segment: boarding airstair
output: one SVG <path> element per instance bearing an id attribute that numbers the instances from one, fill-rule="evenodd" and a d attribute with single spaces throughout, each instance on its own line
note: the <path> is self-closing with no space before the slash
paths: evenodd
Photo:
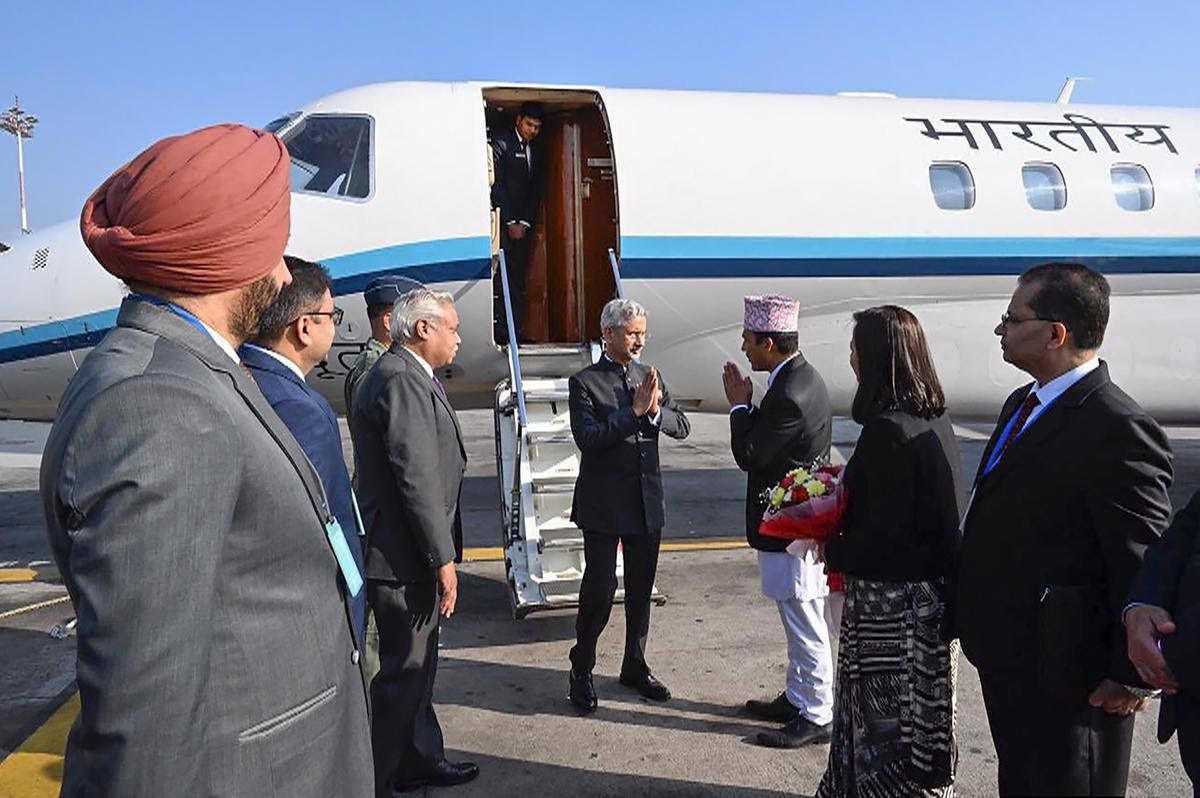
<path id="1" fill-rule="evenodd" d="M 585 564 L 583 533 L 570 519 L 574 488 L 581 456 L 571 433 L 568 403 L 568 378 L 600 357 L 599 344 L 577 345 L 528 345 L 506 346 L 510 376 L 496 387 L 494 408 L 497 466 L 500 484 L 503 544 L 506 573 L 514 615 L 520 619 L 534 611 L 577 605 Z M 516 341 L 506 262 L 502 251 L 498 256 L 509 341 Z M 623 559 L 619 551 L 617 563 L 617 600 L 623 599 Z M 622 292 L 616 255 L 610 250 L 610 258 L 619 296 Z"/>

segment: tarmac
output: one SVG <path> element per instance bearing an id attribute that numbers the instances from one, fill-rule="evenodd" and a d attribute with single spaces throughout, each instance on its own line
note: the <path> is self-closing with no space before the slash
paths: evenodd
<path id="1" fill-rule="evenodd" d="M 674 693 L 669 703 L 653 704 L 617 684 L 625 624 L 618 608 L 601 640 L 595 675 L 601 708 L 590 717 L 578 718 L 567 704 L 567 652 L 574 639 L 574 613 L 565 609 L 513 621 L 497 549 L 501 542 L 491 411 L 460 413 L 470 461 L 464 492 L 464 526 L 469 560 L 460 567 L 460 610 L 444 626 L 435 700 L 450 758 L 479 762 L 481 778 L 465 786 L 428 793 L 461 796 L 746 796 L 753 798 L 812 794 L 826 765 L 827 745 L 779 752 L 751 744 L 754 732 L 766 727 L 740 712 L 746 698 L 774 696 L 783 686 L 786 654 L 777 611 L 759 592 L 756 559 L 741 539 L 745 480 L 729 454 L 727 420 L 722 416 L 693 415 L 692 435 L 684 442 L 664 441 L 662 447 L 668 516 L 656 585 L 668 600 L 653 611 L 647 657 L 655 673 Z M 46 544 L 38 491 L 38 467 L 48 425 L 0 421 L 0 798 L 57 796 L 67 730 L 79 708 L 74 686 L 74 636 L 56 639 L 48 633 L 73 615 Z M 958 795 L 995 795 L 995 759 L 975 671 L 960 657 L 957 695 Z M 1128 794 L 1139 797 L 1190 794 L 1175 742 L 1159 746 L 1154 736 L 1156 706 L 1138 719 Z M 1180 507 L 1200 485 L 1200 430 L 1169 428 L 1176 457 L 1175 507 Z M 973 473 L 990 427 L 986 423 L 956 426 L 965 473 Z M 852 453 L 858 429 L 851 421 L 835 422 L 836 456 L 843 460 Z"/>

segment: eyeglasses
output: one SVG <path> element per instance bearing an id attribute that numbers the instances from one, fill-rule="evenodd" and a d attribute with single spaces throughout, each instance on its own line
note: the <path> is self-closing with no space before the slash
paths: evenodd
<path id="1" fill-rule="evenodd" d="M 335 307 L 331 312 L 325 312 L 317 311 L 304 313 L 292 322 L 293 323 L 303 316 L 329 316 L 335 328 L 341 324 L 344 316 L 344 312 L 341 308 Z"/>
<path id="2" fill-rule="evenodd" d="M 1053 322 L 1058 320 L 1036 316 L 1025 318 L 1020 318 L 1007 311 L 1000 316 L 1000 326 L 1009 326 L 1034 321 L 1046 321 Z"/>
<path id="3" fill-rule="evenodd" d="M 632 340 L 636 340 L 649 341 L 651 336 L 649 332 L 636 332 L 622 331 L 622 334 L 625 339 Z"/>

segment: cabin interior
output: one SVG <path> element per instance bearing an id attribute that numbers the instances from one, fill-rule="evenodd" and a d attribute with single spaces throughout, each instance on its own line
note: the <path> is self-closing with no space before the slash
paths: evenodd
<path id="1" fill-rule="evenodd" d="M 546 148 L 545 186 L 537 223 L 533 227 L 525 294 L 513 300 L 525 302 L 525 341 L 536 344 L 582 344 L 600 339 L 599 314 L 605 303 L 617 295 L 608 252 L 611 248 L 619 255 L 619 225 L 616 175 L 607 118 L 598 92 L 582 90 L 543 90 L 527 88 L 493 88 L 483 91 L 488 137 L 514 123 L 515 115 L 522 102 L 539 101 L 545 109 L 542 129 L 532 146 Z M 494 270 L 494 339 L 499 345 L 508 341 L 499 269 Z M 493 263 L 500 250 L 499 215 L 493 208 L 491 221 Z"/>

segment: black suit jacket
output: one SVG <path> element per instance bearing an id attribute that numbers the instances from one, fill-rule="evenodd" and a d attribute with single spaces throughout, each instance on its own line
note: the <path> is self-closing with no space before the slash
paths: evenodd
<path id="1" fill-rule="evenodd" d="M 1132 584 L 1129 601 L 1158 606 L 1170 612 L 1176 623 L 1176 632 L 1163 639 L 1164 656 L 1185 693 L 1193 699 L 1186 706 L 1191 712 L 1200 698 L 1200 492 L 1197 492 L 1173 520 L 1160 539 L 1147 550 L 1143 564 Z M 1163 695 L 1158 737 L 1164 742 L 1173 734 L 1177 724 L 1177 698 Z"/>
<path id="2" fill-rule="evenodd" d="M 819 373 L 800 353 L 782 367 L 758 407 L 731 413 L 730 418 L 732 452 L 738 466 L 748 473 L 746 500 L 746 534 L 750 547 L 764 551 L 784 551 L 790 541 L 759 535 L 758 528 L 767 503 L 761 498 L 764 491 L 778 483 L 788 471 L 829 457 L 831 441 L 831 406 L 827 389 Z"/>
<path id="3" fill-rule="evenodd" d="M 494 180 L 491 192 L 492 206 L 500 209 L 500 220 L 503 225 L 523 221 L 531 225 L 536 223 L 544 185 L 545 159 L 544 142 L 537 138 L 527 146 L 523 144 L 514 127 L 509 126 L 492 139 Z M 526 159 L 532 156 L 532 163 L 528 165 Z"/>
<path id="4" fill-rule="evenodd" d="M 365 572 L 368 579 L 404 582 L 434 581 L 436 568 L 456 559 L 456 530 L 460 529 L 459 505 L 466 455 L 456 414 L 424 368 L 410 352 L 397 342 L 379 359 L 358 388 L 352 410 L 354 447 L 358 457 L 359 501 L 367 536 Z"/>
<path id="5" fill-rule="evenodd" d="M 1008 398 L 982 459 L 960 549 L 954 601 L 955 628 L 967 658 L 981 670 L 1002 678 L 1022 679 L 1063 700 L 1082 701 L 1105 676 L 1123 684 L 1142 684 L 1127 656 L 1120 615 L 1146 546 L 1156 540 L 1171 513 L 1167 491 L 1173 476 L 1170 446 L 1159 425 L 1109 379 L 1104 362 L 1069 389 L 1026 428 L 988 476 L 982 472 L 1008 420 L 1017 412 L 1031 386 L 1022 387 Z"/>
<path id="6" fill-rule="evenodd" d="M 661 414 L 657 427 L 645 417 L 636 416 L 632 407 L 633 390 L 646 378 L 650 367 L 636 361 L 629 364 L 627 377 L 623 367 L 604 356 L 596 363 L 580 371 L 569 379 L 569 403 L 571 427 L 574 439 L 581 453 L 579 474 L 575 486 L 571 519 L 584 531 L 620 535 L 638 535 L 664 527 L 665 510 L 658 449 L 660 432 L 680 440 L 690 433 L 689 420 L 674 402 L 660 372 Z"/>
<path id="7" fill-rule="evenodd" d="M 842 481 L 850 499 L 839 535 L 826 542 L 825 557 L 830 569 L 863 579 L 890 582 L 929 581 L 950 577 L 958 539 L 963 480 L 957 445 L 948 413 L 929 420 L 900 411 L 889 411 L 866 420 Z"/>

